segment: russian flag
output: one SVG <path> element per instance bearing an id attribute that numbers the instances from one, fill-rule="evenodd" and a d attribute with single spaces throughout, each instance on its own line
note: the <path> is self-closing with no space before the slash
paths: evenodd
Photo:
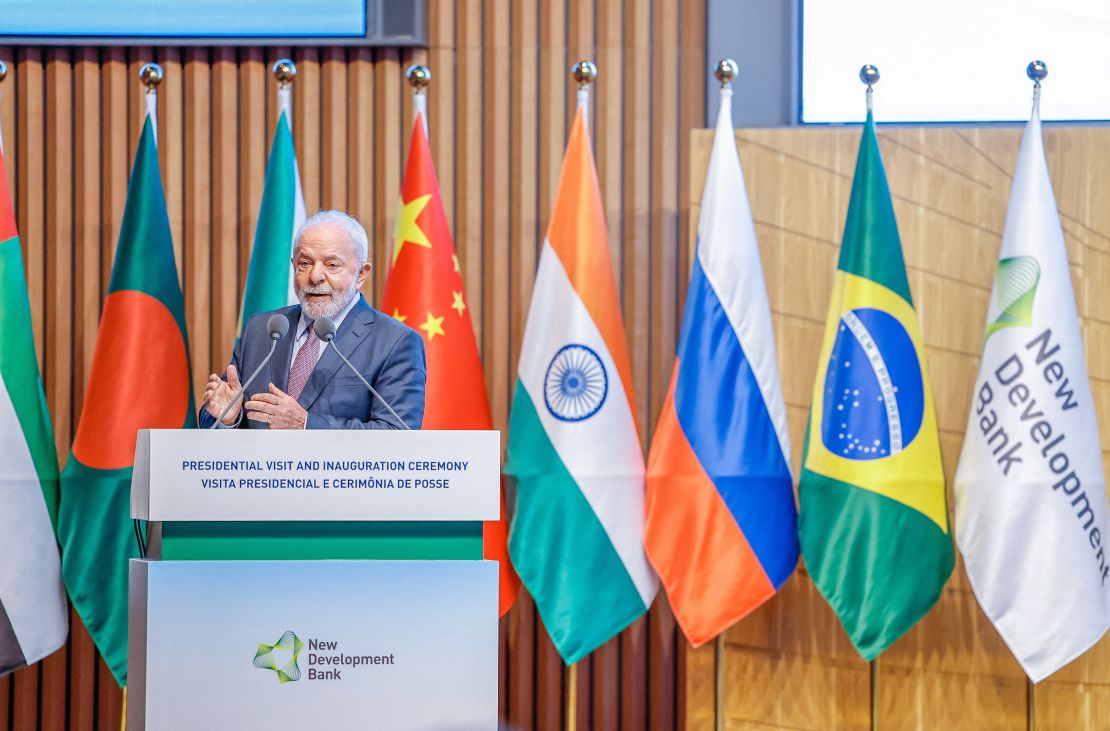
<path id="1" fill-rule="evenodd" d="M 731 89 L 723 90 L 699 221 L 697 250 L 690 279 L 674 372 L 650 450 L 647 478 L 645 550 L 664 585 L 677 621 L 693 646 L 703 645 L 772 596 L 791 574 L 797 562 L 798 545 L 786 415 L 778 373 L 769 307 L 755 232 L 731 124 Z"/>

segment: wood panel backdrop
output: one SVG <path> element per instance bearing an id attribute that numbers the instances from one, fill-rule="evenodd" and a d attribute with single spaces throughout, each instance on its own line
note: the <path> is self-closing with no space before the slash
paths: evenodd
<path id="1" fill-rule="evenodd" d="M 268 67 L 283 55 L 296 60 L 293 128 L 307 209 L 344 208 L 360 218 L 370 232 L 376 269 L 365 295 L 379 303 L 412 117 L 411 98 L 402 73 L 411 62 L 426 63 L 435 76 L 429 91 L 430 140 L 480 342 L 496 427 L 506 428 L 510 394 L 538 253 L 551 208 L 574 104 L 571 64 L 592 58 L 600 70 L 590 117 L 611 242 L 633 356 L 640 433 L 646 441 L 666 388 L 675 341 L 684 275 L 689 132 L 704 123 L 704 3 L 696 0 L 429 0 L 429 49 L 315 48 L 0 48 L 12 71 L 1 86 L 0 123 L 26 261 L 36 340 L 59 456 L 64 461 L 80 414 L 104 294 L 110 273 L 142 111 L 138 67 L 155 59 L 167 72 L 159 91 L 159 156 L 183 286 L 196 394 L 210 371 L 222 369 L 230 353 L 276 115 L 276 88 Z M 578 728 L 673 728 L 681 716 L 681 645 L 666 605 L 659 603 L 649 615 L 578 667 L 576 717 Z M 0 682 L 0 727 L 19 729 L 119 729 L 121 695 L 75 614 L 66 649 Z M 500 714 L 516 728 L 560 728 L 567 721 L 567 673 L 524 596 L 502 625 Z"/>
<path id="2" fill-rule="evenodd" d="M 294 132 L 308 209 L 333 206 L 357 214 L 372 234 L 375 262 L 386 262 L 412 110 L 402 71 L 411 62 L 427 63 L 435 74 L 429 97 L 431 142 L 480 340 L 496 425 L 503 430 L 540 241 L 548 220 L 573 104 L 570 63 L 592 57 L 601 69 L 591 108 L 592 132 L 632 360 L 641 435 L 647 445 L 670 375 L 698 201 L 708 157 L 709 132 L 691 132 L 704 123 L 704 3 L 688 0 L 430 0 L 428 50 L 349 48 L 1 48 L 0 57 L 15 62 L 1 92 L 0 121 L 25 254 L 35 333 L 59 454 L 65 459 L 80 412 L 141 118 L 140 64 L 155 59 L 167 70 L 159 101 L 159 153 L 185 296 L 195 385 L 224 364 L 233 338 L 277 104 L 269 64 L 287 54 L 296 60 Z M 516 728 L 690 729 L 865 729 L 916 729 L 1101 729 L 1110 717 L 1110 643 L 1105 642 L 1028 695 L 1024 676 L 981 613 L 959 567 L 936 609 L 878 661 L 875 683 L 801 567 L 779 596 L 725 634 L 721 658 L 724 680 L 719 719 L 714 694 L 715 647 L 689 651 L 661 597 L 647 616 L 579 665 L 573 719 L 567 717 L 568 675 L 525 596 L 502 623 L 500 713 Z M 879 131 L 927 350 L 949 478 L 958 456 L 1019 136 L 1017 129 L 899 129 Z M 858 143 L 858 129 L 740 131 L 738 137 L 762 251 L 794 444 L 800 445 Z M 1110 130 L 1069 128 L 1047 131 L 1048 154 L 1064 222 L 1099 413 L 1110 414 L 1110 300 L 1098 295 L 1110 281 L 1110 212 L 1098 205 L 1110 176 Z M 67 648 L 0 681 L 0 722 L 14 729 L 117 729 L 122 697 L 76 616 Z M 365 293 L 377 303 L 385 276 L 380 266 Z M 1110 444 L 1110 423 L 1102 421 L 1104 447 Z"/>
<path id="3" fill-rule="evenodd" d="M 1029 692 L 1025 676 L 977 604 L 959 558 L 956 570 L 932 612 L 876 661 L 875 681 L 801 565 L 776 597 L 725 633 L 720 659 L 723 671 L 721 727 L 741 731 L 790 730 L 975 731 L 1096 731 L 1110 728 L 1110 638 Z M 1021 132 L 1020 128 L 880 128 L 878 135 L 902 239 L 909 280 L 926 347 L 926 366 L 934 393 L 949 495 L 950 521 L 954 519 L 952 481 L 962 445 Z M 859 127 L 737 131 L 736 135 L 752 205 L 772 311 L 796 475 L 851 186 L 860 134 Z M 1104 204 L 1110 172 L 1110 128 L 1049 127 L 1045 133 L 1046 152 L 1064 230 L 1105 457 L 1110 445 L 1110 262 L 1110 211 Z M 688 652 L 685 680 L 689 730 L 711 730 L 718 719 L 714 693 L 716 646 Z M 690 219 L 695 221 L 713 132 L 701 129 L 692 135 Z M 876 116 L 882 120 L 882 86 L 876 88 Z"/>

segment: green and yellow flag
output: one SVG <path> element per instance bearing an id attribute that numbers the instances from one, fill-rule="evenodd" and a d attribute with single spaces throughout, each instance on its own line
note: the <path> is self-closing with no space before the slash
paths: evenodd
<path id="1" fill-rule="evenodd" d="M 922 339 L 908 284 L 898 230 L 870 112 L 863 133 L 809 417 L 800 480 L 799 537 L 808 572 L 840 619 L 850 639 L 864 658 L 871 661 L 901 636 L 933 606 L 954 566 L 954 554 L 947 514 L 944 477 L 933 401 L 924 362 Z"/>
<path id="2" fill-rule="evenodd" d="M 62 575 L 72 602 L 117 681 L 125 686 L 127 669 L 127 560 L 138 555 L 129 498 L 137 431 L 143 428 L 192 428 L 195 424 L 184 311 L 156 148 L 152 94 L 147 96 L 148 109 L 131 174 L 117 251 L 101 316 L 92 367 L 73 447 L 62 476 L 57 532 L 62 545 Z"/>

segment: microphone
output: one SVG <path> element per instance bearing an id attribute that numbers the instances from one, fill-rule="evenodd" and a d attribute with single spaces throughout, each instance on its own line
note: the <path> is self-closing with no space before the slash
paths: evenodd
<path id="1" fill-rule="evenodd" d="M 356 375 L 374 397 L 378 399 L 395 419 L 402 425 L 405 430 L 411 430 L 410 426 L 399 416 L 391 406 L 371 385 L 363 376 L 338 349 L 334 342 L 337 328 L 333 320 L 327 317 L 318 317 L 313 324 L 313 329 L 318 339 L 330 345 L 332 349 L 341 359 Z"/>
<path id="2" fill-rule="evenodd" d="M 241 389 L 223 410 L 209 429 L 215 429 L 235 404 L 244 397 L 247 388 L 271 359 L 275 351 L 277 342 L 288 334 L 289 328 L 289 320 L 282 314 L 272 314 L 267 321 L 267 331 L 271 339 L 271 343 L 269 352 L 262 362 L 242 385 Z"/>

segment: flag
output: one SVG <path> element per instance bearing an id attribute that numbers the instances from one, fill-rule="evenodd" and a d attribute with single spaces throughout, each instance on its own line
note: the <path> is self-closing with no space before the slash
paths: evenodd
<path id="1" fill-rule="evenodd" d="M 785 406 L 779 381 L 770 313 L 759 252 L 731 122 L 731 90 L 723 90 L 699 220 L 697 243 L 674 370 L 651 447 L 648 465 L 645 549 L 668 594 L 677 621 L 693 646 L 704 644 L 772 596 L 793 571 L 798 557 L 797 527 Z"/>
<path id="2" fill-rule="evenodd" d="M 36 662 L 65 644 L 68 622 L 65 595 L 61 580 L 59 553 L 52 524 L 56 516 L 58 480 L 57 456 L 40 376 L 31 326 L 31 314 L 19 239 L 0 145 L 0 334 L 0 453 L 5 457 L 0 482 L 0 592 L 0 676 L 23 665 Z"/>
<path id="3" fill-rule="evenodd" d="M 799 486 L 799 537 L 808 572 L 841 621 L 851 641 L 864 658 L 871 661 L 909 629 L 935 604 L 955 562 L 948 522 L 945 486 L 933 400 L 922 353 L 923 345 L 907 279 L 891 198 L 882 164 L 872 116 L 869 111 L 863 132 L 808 421 Z"/>
<path id="4" fill-rule="evenodd" d="M 130 511 L 129 495 L 137 430 L 144 428 L 192 428 L 195 423 L 182 292 L 180 288 L 157 155 L 151 93 L 130 179 L 119 241 L 99 327 L 91 371 L 73 447 L 62 476 L 58 529 L 63 551 L 63 575 L 71 600 L 120 686 L 127 684 L 127 560 L 138 556 Z"/>
<path id="5" fill-rule="evenodd" d="M 383 310 L 424 336 L 427 365 L 426 400 L 423 429 L 465 429 L 490 430 L 493 426 L 482 366 L 468 308 L 463 281 L 447 221 L 421 113 L 416 114 L 397 212 L 394 245 L 383 300 Z M 484 558 L 500 562 L 499 609 L 501 616 L 513 605 L 520 583 L 509 561 L 504 497 L 502 493 L 501 519 L 484 523 L 483 534 Z"/>
<path id="6" fill-rule="evenodd" d="M 1064 240 L 1044 153 L 1039 116 L 1035 108 L 1021 144 L 987 318 L 986 335 L 955 484 L 957 540 L 975 596 L 1029 677 L 1036 683 L 1076 658 L 1101 639 L 1110 624 L 1110 597 L 1107 592 L 1110 563 L 1101 540 L 1108 535 L 1106 491 L 1097 419 L 1088 378 Z"/>
<path id="7" fill-rule="evenodd" d="M 291 259 L 293 238 L 306 221 L 305 206 L 290 124 L 290 89 L 279 89 L 279 113 L 266 170 L 263 193 L 245 287 L 240 320 L 240 329 L 252 315 L 288 306 L 297 302 L 293 285 Z"/>
<path id="8" fill-rule="evenodd" d="M 658 584 L 643 552 L 644 462 L 636 425 L 630 366 L 618 297 L 611 267 L 601 197 L 582 107 L 574 120 L 547 235 L 542 248 L 523 341 L 511 411 L 505 473 L 517 483 L 517 498 L 508 544 L 513 563 L 534 601 L 553 643 L 567 664 L 577 662 L 648 610 Z"/>

